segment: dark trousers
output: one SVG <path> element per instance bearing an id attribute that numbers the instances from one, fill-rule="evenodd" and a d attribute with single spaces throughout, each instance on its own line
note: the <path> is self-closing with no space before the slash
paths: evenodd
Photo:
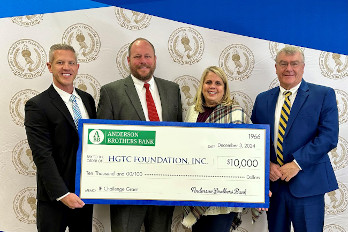
<path id="1" fill-rule="evenodd" d="M 325 211 L 324 194 L 314 196 L 299 198 L 293 196 L 290 192 L 289 188 L 288 183 L 282 182 L 276 192 L 272 192 L 272 196 L 270 199 L 270 205 L 267 214 L 268 226 L 269 232 L 290 232 L 292 223 L 295 232 L 322 232 L 324 224 L 324 209 Z"/>
<path id="2" fill-rule="evenodd" d="M 37 205 L 37 226 L 38 232 L 64 232 L 68 226 L 70 232 L 92 232 L 93 209 L 93 205 L 86 205 L 80 209 L 71 209 L 66 206 L 62 203 L 57 201 L 42 201 L 38 200 Z"/>
<path id="3" fill-rule="evenodd" d="M 145 229 L 146 232 L 171 232 L 172 215 L 173 217 L 174 206 L 157 206 L 135 205 L 110 205 L 111 228 L 112 232 L 139 232 L 143 223 L 144 223 Z"/>
<path id="4" fill-rule="evenodd" d="M 234 217 L 238 214 L 234 212 L 230 212 L 232 213 L 226 214 L 225 214 L 201 216 L 198 220 L 193 226 L 192 228 L 192 232 L 230 232 L 230 230 Z"/>

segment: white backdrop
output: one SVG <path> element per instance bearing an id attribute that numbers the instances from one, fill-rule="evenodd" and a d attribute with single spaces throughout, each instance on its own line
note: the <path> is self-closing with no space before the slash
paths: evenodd
<path id="1" fill-rule="evenodd" d="M 22 231 L 28 232 L 36 231 L 36 194 L 35 171 L 23 124 L 24 120 L 24 105 L 27 100 L 48 88 L 53 80 L 45 65 L 48 59 L 48 48 L 55 43 L 69 43 L 77 50 L 80 64 L 79 74 L 75 82 L 76 87 L 88 91 L 98 102 L 100 87 L 109 82 L 126 77 L 129 72 L 126 59 L 128 44 L 138 37 L 144 37 L 153 43 L 156 49 L 157 63 L 156 76 L 177 82 L 181 87 L 184 112 L 192 102 L 201 74 L 206 67 L 213 65 L 221 66 L 228 75 L 231 92 L 240 105 L 250 114 L 255 97 L 260 92 L 278 85 L 273 60 L 276 53 L 284 44 L 247 37 L 189 25 L 115 7 L 93 9 L 0 19 L 0 43 L 1 97 L 0 108 L 2 112 L 0 116 L 1 129 L 0 140 L 0 229 L 7 232 Z M 329 154 L 339 183 L 339 189 L 326 195 L 326 214 L 324 231 L 339 232 L 348 231 L 347 213 L 348 197 L 348 87 L 348 56 L 304 48 L 306 62 L 304 80 L 333 87 L 336 92 L 340 124 L 339 145 Z M 94 232 L 110 232 L 108 205 L 95 205 Z M 250 215 L 243 215 L 243 223 L 237 231 L 246 232 L 267 231 L 265 215 L 255 224 L 250 224 Z M 172 232 L 188 232 L 180 224 L 180 215 L 176 209 L 172 227 Z"/>

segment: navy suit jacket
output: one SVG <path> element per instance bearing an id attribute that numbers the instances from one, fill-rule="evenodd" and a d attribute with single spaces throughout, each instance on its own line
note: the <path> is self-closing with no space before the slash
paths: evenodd
<path id="1" fill-rule="evenodd" d="M 97 118 L 101 119 L 124 120 L 133 120 L 144 121 L 146 120 L 138 94 L 136 90 L 131 76 L 128 76 L 127 78 L 115 81 L 105 85 L 101 89 L 100 94 L 100 98 L 97 113 Z M 162 79 L 154 77 L 159 93 L 162 107 L 162 121 L 175 121 L 182 122 L 182 111 L 181 96 L 179 87 L 176 83 Z"/>
<path id="2" fill-rule="evenodd" d="M 54 201 L 68 192 L 75 192 L 76 153 L 79 145 L 79 136 L 72 117 L 65 103 L 52 85 L 47 90 L 29 100 L 25 106 L 25 126 L 28 142 L 32 151 L 34 161 L 37 167 L 37 199 L 47 201 Z M 96 117 L 95 102 L 91 95 L 78 89 L 75 89 L 81 98 L 91 120 Z"/>
<path id="3" fill-rule="evenodd" d="M 293 162 L 294 158 L 302 169 L 298 174 L 289 181 L 289 187 L 291 194 L 297 197 L 306 197 L 321 194 L 332 191 L 338 188 L 337 182 L 329 157 L 327 153 L 337 146 L 338 138 L 338 112 L 335 93 L 333 89 L 328 87 L 308 83 L 302 80 L 296 97 L 291 109 L 290 115 L 284 137 L 283 150 L 285 163 Z M 259 94 L 256 98 L 252 113 L 251 121 L 255 124 L 270 124 L 270 145 L 270 161 L 277 164 L 276 155 L 274 148 L 274 119 L 275 109 L 279 93 L 279 87 L 277 87 Z M 271 191 L 276 191 L 278 185 L 281 180 L 279 180 L 270 184 Z"/>

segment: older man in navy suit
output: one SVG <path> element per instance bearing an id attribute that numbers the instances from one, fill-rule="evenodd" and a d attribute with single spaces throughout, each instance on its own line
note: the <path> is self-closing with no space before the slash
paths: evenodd
<path id="1" fill-rule="evenodd" d="M 74 88 L 73 82 L 76 77 L 79 67 L 74 48 L 65 44 L 56 44 L 50 47 L 48 68 L 53 77 L 53 84 L 45 91 L 29 100 L 25 106 L 25 127 L 29 145 L 32 151 L 33 159 L 37 167 L 37 228 L 39 232 L 64 232 L 68 226 L 70 232 L 92 232 L 92 225 L 93 205 L 85 205 L 83 201 L 75 194 L 75 184 L 76 154 L 79 143 L 79 138 L 77 128 L 77 122 L 79 118 L 96 118 L 96 113 L 95 102 L 91 95 L 83 91 Z"/>
<path id="2" fill-rule="evenodd" d="M 338 138 L 338 112 L 335 93 L 332 88 L 309 83 L 302 79 L 305 65 L 303 52 L 298 47 L 288 46 L 278 52 L 275 66 L 280 86 L 259 94 L 256 99 L 252 113 L 252 122 L 256 124 L 269 124 L 271 129 L 271 141 L 272 147 L 270 157 L 270 189 L 273 195 L 270 201 L 270 206 L 267 214 L 268 222 L 268 228 L 270 232 L 290 232 L 291 222 L 296 232 L 318 232 L 323 230 L 324 222 L 324 194 L 338 188 L 336 178 L 328 155 L 329 151 L 337 146 Z"/>

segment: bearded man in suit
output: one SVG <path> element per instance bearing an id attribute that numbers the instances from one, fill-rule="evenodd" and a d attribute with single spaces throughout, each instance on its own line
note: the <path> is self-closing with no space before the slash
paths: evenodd
<path id="1" fill-rule="evenodd" d="M 105 85 L 101 88 L 100 99 L 96 118 L 103 119 L 121 120 L 156 121 L 182 121 L 182 111 L 181 98 L 179 86 L 175 83 L 159 78 L 153 76 L 156 66 L 156 58 L 154 46 L 147 40 L 143 38 L 138 38 L 130 44 L 127 58 L 131 73 L 128 77 Z M 170 232 L 174 206 L 120 205 L 110 205 L 111 223 L 111 228 L 113 232 L 139 232 L 144 222 L 146 232 Z M 153 112 L 148 113 L 146 91 L 150 90 L 157 113 L 156 119 L 152 119 Z M 146 90 L 145 83 L 149 84 L 148 90 Z"/>

